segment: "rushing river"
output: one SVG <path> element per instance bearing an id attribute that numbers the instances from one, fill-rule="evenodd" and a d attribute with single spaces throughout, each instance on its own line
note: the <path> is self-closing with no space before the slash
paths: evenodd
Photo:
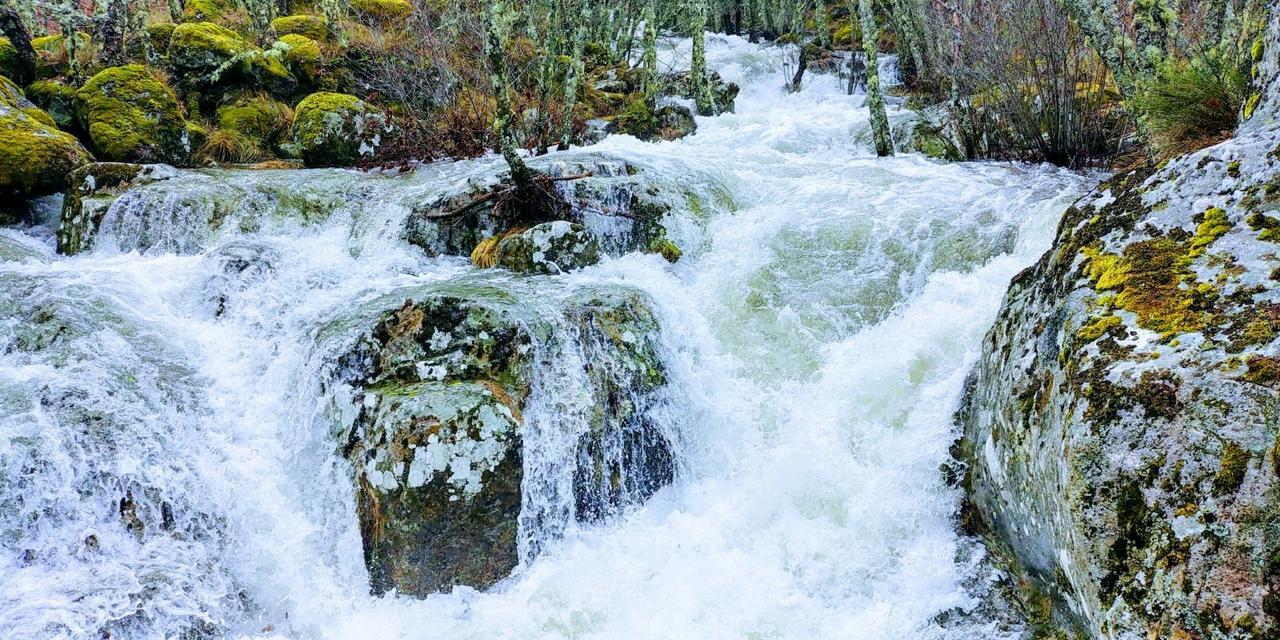
<path id="1" fill-rule="evenodd" d="M 215 233 L 188 210 L 125 201 L 108 215 L 93 251 L 70 259 L 53 254 L 52 225 L 0 230 L 0 609 L 0 638 L 200 637 L 353 639 L 442 638 L 900 639 L 1001 637 L 993 622 L 953 614 L 971 608 L 984 580 L 979 549 L 956 535 L 953 517 L 960 497 L 939 475 L 955 432 L 951 417 L 967 373 L 1010 279 L 1048 248 L 1058 216 L 1091 179 L 1051 168 L 982 163 L 944 164 L 913 155 L 877 160 L 870 150 L 861 95 L 847 96 L 832 76 L 810 76 L 799 93 L 782 92 L 793 52 L 715 36 L 709 50 L 710 65 L 743 86 L 736 113 L 699 120 L 699 132 L 683 141 L 653 144 L 618 135 L 590 148 L 553 154 L 550 161 L 606 157 L 631 162 L 657 188 L 680 197 L 666 224 L 685 257 L 673 266 L 654 255 L 628 254 L 566 276 L 532 278 L 475 269 L 463 258 L 430 258 L 400 237 L 407 210 L 386 194 L 451 192 L 468 178 L 499 172 L 497 158 L 423 167 L 411 176 L 372 176 L 336 170 L 183 174 L 164 187 L 217 191 L 223 183 L 257 182 L 311 201 L 342 198 L 322 220 L 275 218 L 250 201 Z M 538 541 L 542 553 L 488 593 L 463 588 L 424 599 L 370 596 L 349 474 L 325 421 L 327 377 L 350 311 L 426 288 L 479 282 L 544 305 L 577 288 L 620 283 L 643 290 L 661 322 L 661 349 L 673 384 L 666 422 L 678 432 L 676 481 L 643 505 L 597 525 L 569 525 Z M 563 385 L 534 390 L 545 404 L 574 381 L 570 370 Z M 523 464 L 556 472 L 530 448 Z"/>

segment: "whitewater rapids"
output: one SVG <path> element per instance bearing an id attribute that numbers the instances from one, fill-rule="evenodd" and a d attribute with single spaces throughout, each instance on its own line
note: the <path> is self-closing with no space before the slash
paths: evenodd
<path id="1" fill-rule="evenodd" d="M 1093 179 L 1049 167 L 986 163 L 946 164 L 911 155 L 878 160 L 869 149 L 862 95 L 846 95 L 836 77 L 811 75 L 800 93 L 783 92 L 795 52 L 718 35 L 709 38 L 709 65 L 743 86 L 736 113 L 700 119 L 696 136 L 658 145 L 616 135 L 591 148 L 553 154 L 551 160 L 606 156 L 631 162 L 666 192 L 684 195 L 666 225 L 685 257 L 674 266 L 653 255 L 627 255 L 578 272 L 517 285 L 558 289 L 617 282 L 644 290 L 661 322 L 663 354 L 680 401 L 678 478 L 649 502 L 601 525 L 571 527 L 489 593 L 463 589 L 422 599 L 369 596 L 348 470 L 323 422 L 324 332 L 344 308 L 425 284 L 466 278 L 515 287 L 515 275 L 477 271 L 461 258 L 429 258 L 399 237 L 406 209 L 372 200 L 318 222 L 278 221 L 193 237 L 189 220 L 151 220 L 145 232 L 107 219 L 95 250 L 72 259 L 53 255 L 52 224 L 0 231 L 0 344 L 26 344 L 0 356 L 0 638 L 98 638 L 103 628 L 122 628 L 124 637 L 171 637 L 195 629 L 220 637 L 266 639 L 637 639 L 990 638 L 1017 632 L 977 618 L 960 622 L 984 580 L 979 548 L 956 535 L 954 517 L 960 496 L 939 474 L 955 432 L 951 414 L 1010 278 L 1046 251 L 1061 213 Z M 182 535 L 138 537 L 119 523 L 125 507 L 103 496 L 124 486 L 158 487 L 173 505 Z M 413 177 L 366 178 L 338 169 L 299 173 L 297 189 L 323 195 L 331 184 L 356 180 L 441 186 L 499 170 L 499 159 L 422 167 Z M 275 267 L 231 281 L 220 275 L 228 254 L 247 241 L 267 250 Z M 29 323 L 62 318 L 83 332 L 31 336 Z M 89 408 L 71 412 L 49 410 L 51 397 Z M 665 53 L 669 61 L 688 57 L 684 42 Z"/>

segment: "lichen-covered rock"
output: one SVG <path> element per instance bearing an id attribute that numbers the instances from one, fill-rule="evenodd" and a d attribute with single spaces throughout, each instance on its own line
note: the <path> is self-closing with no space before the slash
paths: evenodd
<path id="1" fill-rule="evenodd" d="M 46 111 L 59 128 L 68 129 L 76 126 L 75 109 L 75 96 L 77 88 L 60 79 L 37 80 L 27 87 L 26 94 L 29 99 L 38 106 Z"/>
<path id="2" fill-rule="evenodd" d="M 88 133 L 93 149 L 100 159 L 109 161 L 182 163 L 191 152 L 190 138 L 177 96 L 170 87 L 154 76 L 143 65 L 128 65 L 106 69 L 91 78 L 76 94 L 76 114 L 81 125 Z"/>
<path id="3" fill-rule="evenodd" d="M 235 32 L 211 22 L 190 22 L 177 25 L 173 30 L 168 50 L 170 65 L 184 77 L 184 81 L 194 86 L 247 84 L 256 88 L 265 88 L 276 93 L 289 93 L 297 83 L 276 53 L 258 49 Z"/>
<path id="4" fill-rule="evenodd" d="M 91 156 L 74 136 L 58 130 L 49 116 L 24 98 L 7 78 L 0 76 L 0 196 L 23 198 L 62 190 L 67 182 L 67 174 L 76 167 L 91 160 Z"/>
<path id="5" fill-rule="evenodd" d="M 678 256 L 680 250 L 667 239 L 663 220 L 670 208 L 654 188 L 644 181 L 635 167 L 624 162 L 603 159 L 598 161 L 553 164 L 536 168 L 553 176 L 586 176 L 578 179 L 558 181 L 555 185 L 566 206 L 560 211 L 548 212 L 536 219 L 513 222 L 495 210 L 498 199 L 495 194 L 511 189 L 508 183 L 477 185 L 469 192 L 439 197 L 415 206 L 413 214 L 406 219 L 405 238 L 432 255 L 472 255 L 486 239 L 493 244 L 481 253 L 491 256 L 485 266 L 496 264 L 497 241 L 510 234 L 512 228 L 563 220 L 579 225 L 596 243 L 601 254 L 615 256 L 634 251 L 661 253 L 671 259 Z M 455 215 L 463 210 L 467 215 Z"/>
<path id="6" fill-rule="evenodd" d="M 565 221 L 554 221 L 536 225 L 518 233 L 508 234 L 497 242 L 495 250 L 495 265 L 514 271 L 524 273 L 554 274 L 570 271 L 595 264 L 599 259 L 600 253 L 597 241 L 582 226 Z"/>
<path id="7" fill-rule="evenodd" d="M 272 28 L 278 36 L 284 36 L 292 34 L 303 36 L 317 42 L 325 41 L 329 36 L 329 30 L 327 20 L 322 16 L 303 14 L 277 18 L 271 22 Z"/>
<path id="8" fill-rule="evenodd" d="M 1019 576 L 1056 600 L 1059 620 L 1091 637 L 1116 639 L 1179 638 L 1255 639 L 1280 637 L 1280 483 L 1276 421 L 1280 401 L 1280 236 L 1280 127 L 1252 129 L 1227 142 L 1175 160 L 1160 171 L 1128 173 L 1112 178 L 1066 212 L 1052 250 L 1014 280 L 996 325 L 988 335 L 959 416 L 964 432 L 956 453 L 965 464 L 969 522 L 1008 554 Z"/>
<path id="9" fill-rule="evenodd" d="M 348 166 L 372 157 L 393 129 L 386 115 L 380 110 L 351 95 L 326 92 L 317 92 L 302 100 L 297 106 L 292 130 L 294 143 L 298 146 L 302 159 L 310 166 Z"/>
<path id="10" fill-rule="evenodd" d="M 1253 79 L 1252 88 L 1243 105 L 1241 130 L 1248 132 L 1280 125 L 1280 11 L 1273 8 L 1271 14 L 1266 34 L 1260 36 L 1250 47 Z"/>
<path id="11" fill-rule="evenodd" d="M 735 108 L 735 100 L 741 90 L 736 83 L 724 81 L 718 72 L 712 71 L 707 75 L 707 81 L 710 85 L 715 113 L 733 112 Z M 690 100 L 696 98 L 690 75 L 688 71 L 665 75 L 659 80 L 664 88 L 664 92 Z"/>
<path id="12" fill-rule="evenodd" d="M 649 404 L 666 379 L 652 340 L 656 322 L 637 293 L 629 291 L 591 293 L 574 300 L 556 317 L 529 315 L 529 308 L 472 289 L 468 294 L 429 294 L 390 313 L 340 361 L 353 410 L 344 411 L 345 453 L 355 470 L 359 519 L 372 590 L 422 596 L 461 584 L 484 589 L 506 576 L 519 562 L 525 451 L 532 389 L 549 383 L 538 376 L 553 376 L 559 385 L 564 373 L 545 369 L 548 349 L 567 348 L 559 343 L 538 344 L 568 327 L 579 333 L 587 372 L 580 371 L 592 408 L 580 433 L 569 435 L 578 452 L 565 471 L 572 475 L 573 495 L 566 516 L 592 521 L 647 497 L 672 479 L 674 471 L 669 440 L 648 416 Z"/>
<path id="13" fill-rule="evenodd" d="M 654 114 L 657 125 L 657 136 L 664 140 L 675 140 L 696 133 L 697 128 L 696 121 L 691 110 L 687 106 L 671 104 L 660 107 Z"/>
<path id="14" fill-rule="evenodd" d="M 147 25 L 146 30 L 149 42 L 154 52 L 160 56 L 167 56 L 168 48 L 177 25 L 173 23 L 164 22 Z"/>

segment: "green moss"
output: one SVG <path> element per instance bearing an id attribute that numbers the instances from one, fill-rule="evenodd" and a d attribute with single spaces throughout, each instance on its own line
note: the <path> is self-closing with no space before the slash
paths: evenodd
<path id="1" fill-rule="evenodd" d="M 126 162 L 162 162 L 178 164 L 184 161 L 190 150 L 186 124 L 176 94 L 142 65 L 129 65 L 107 69 L 94 76 L 76 94 L 76 114 L 81 124 L 88 133 L 94 149 L 101 159 Z"/>
<path id="2" fill-rule="evenodd" d="M 289 34 L 281 37 L 279 42 L 284 44 L 283 60 L 301 76 L 307 79 L 313 79 L 317 77 L 323 64 L 323 54 L 319 45 L 315 40 L 299 34 Z"/>
<path id="3" fill-rule="evenodd" d="M 650 243 L 649 250 L 652 253 L 658 253 L 670 263 L 675 263 L 679 261 L 682 256 L 682 252 L 678 245 L 664 237 L 659 237 Z"/>
<path id="4" fill-rule="evenodd" d="M 1243 482 L 1252 453 L 1235 442 L 1228 442 L 1224 446 L 1219 469 L 1214 479 L 1214 490 L 1216 494 L 1221 495 L 1235 492 Z"/>
<path id="5" fill-rule="evenodd" d="M 218 108 L 215 114 L 219 129 L 236 133 L 253 141 L 263 148 L 268 148 L 278 143 L 291 128 L 293 117 L 292 110 L 286 105 L 265 96 L 249 96 Z"/>
<path id="6" fill-rule="evenodd" d="M 184 20 L 192 22 L 213 21 L 219 21 L 236 8 L 231 0 L 186 0 L 184 4 Z"/>
<path id="7" fill-rule="evenodd" d="M 1227 167 L 1227 171 L 1228 175 L 1234 178 L 1240 178 L 1240 173 L 1241 163 L 1238 161 L 1234 161 L 1229 163 Z"/>
<path id="8" fill-rule="evenodd" d="M 8 38 L 0 36 L 0 75 L 8 77 L 20 77 L 22 74 L 22 68 L 18 58 L 17 51 Z"/>
<path id="9" fill-rule="evenodd" d="M 324 92 L 318 92 L 307 97 L 296 106 L 293 128 L 293 139 L 306 163 L 312 166 L 336 166 L 349 165 L 373 155 L 389 131 L 386 115 L 353 95 Z"/>
<path id="10" fill-rule="evenodd" d="M 651 139 L 657 136 L 659 128 L 658 119 L 642 97 L 632 97 L 627 101 L 619 114 L 613 119 L 620 133 L 629 134 L 641 139 Z"/>
<path id="11" fill-rule="evenodd" d="M 1247 120 L 1252 117 L 1252 116 L 1260 102 L 1262 97 L 1260 93 L 1252 93 L 1247 99 L 1243 108 L 1243 118 Z"/>
<path id="12" fill-rule="evenodd" d="M 329 36 L 329 30 L 327 21 L 323 16 L 309 15 L 293 15 L 277 18 L 271 22 L 272 28 L 279 36 L 292 35 L 301 35 L 315 41 L 325 41 Z"/>
<path id="13" fill-rule="evenodd" d="M 1251 59 L 1255 64 L 1261 61 L 1264 53 L 1265 47 L 1264 39 L 1260 37 L 1255 39 L 1250 48 L 1250 53 Z"/>
<path id="14" fill-rule="evenodd" d="M 164 22 L 148 25 L 146 29 L 151 46 L 153 50 L 161 55 L 166 55 L 171 41 L 173 32 L 176 28 L 176 24 Z"/>
<path id="15" fill-rule="evenodd" d="M 65 74 L 70 70 L 66 39 L 61 35 L 53 34 L 32 39 L 31 44 L 37 55 L 37 66 L 36 73 L 39 78 L 49 78 Z M 83 56 L 89 53 L 91 42 L 90 36 L 83 32 L 77 32 L 75 38 L 78 59 L 82 61 L 82 67 L 85 60 Z"/>
<path id="16" fill-rule="evenodd" d="M 92 158 L 75 137 L 33 117 L 22 109 L 0 102 L 0 197 L 24 197 L 57 191 L 64 189 L 68 173 Z"/>
<path id="17" fill-rule="evenodd" d="M 177 68 L 190 71 L 211 72 L 236 56 L 250 51 L 253 47 L 235 32 L 210 22 L 192 22 L 178 25 L 174 28 L 169 45 L 170 62 Z"/>
<path id="18" fill-rule="evenodd" d="M 26 94 L 36 104 L 47 111 L 59 127 L 65 129 L 75 125 L 75 96 L 77 88 L 62 81 L 49 79 L 37 81 L 28 86 Z"/>
<path id="19" fill-rule="evenodd" d="M 383 21 L 402 19 L 408 17 L 413 11 L 413 5 L 407 0 L 351 0 L 350 4 L 353 10 L 363 16 Z"/>

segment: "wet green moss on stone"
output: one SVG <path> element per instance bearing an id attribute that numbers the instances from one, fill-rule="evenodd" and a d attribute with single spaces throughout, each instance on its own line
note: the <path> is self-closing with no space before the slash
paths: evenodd
<path id="1" fill-rule="evenodd" d="M 220 129 L 242 135 L 264 148 L 268 148 L 280 142 L 288 133 L 292 125 L 293 113 L 288 106 L 265 96 L 258 95 L 244 97 L 230 104 L 217 108 L 216 119 Z"/>
<path id="2" fill-rule="evenodd" d="M 48 112 L 54 122 L 61 128 L 66 129 L 75 125 L 75 96 L 78 88 L 59 79 L 46 79 L 36 81 L 27 87 L 26 94 L 33 102 Z"/>
<path id="3" fill-rule="evenodd" d="M 327 21 L 323 16 L 309 15 L 304 14 L 277 18 L 271 22 L 272 28 L 278 36 L 293 35 L 300 35 L 317 42 L 326 40 L 329 36 L 329 30 Z"/>
<path id="4" fill-rule="evenodd" d="M 407 0 L 351 0 L 351 8 L 361 15 L 381 21 L 386 21 L 402 19 L 408 17 L 413 11 L 413 5 Z"/>
<path id="5" fill-rule="evenodd" d="M 68 172 L 92 158 L 75 137 L 59 130 L 48 122 L 37 120 L 22 109 L 0 103 L 0 194 L 11 196 L 25 197 L 58 191 L 65 187 Z"/>
<path id="6" fill-rule="evenodd" d="M 293 126 L 293 140 L 298 146 L 303 159 L 309 166 L 338 166 L 351 165 L 363 158 L 372 157 L 382 142 L 383 136 L 390 132 L 385 114 L 352 95 L 326 92 L 319 92 L 309 96 L 297 104 Z"/>
<path id="7" fill-rule="evenodd" d="M 281 37 L 279 42 L 283 44 L 283 61 L 301 77 L 307 80 L 314 80 L 318 75 L 324 61 L 322 49 L 316 40 L 300 34 L 289 34 Z"/>
<path id="8" fill-rule="evenodd" d="M 190 152 L 190 142 L 186 125 L 176 94 L 142 65 L 128 65 L 106 69 L 94 76 L 76 94 L 76 112 L 81 125 L 88 131 L 94 150 L 101 159 L 113 161 L 183 163 Z"/>

